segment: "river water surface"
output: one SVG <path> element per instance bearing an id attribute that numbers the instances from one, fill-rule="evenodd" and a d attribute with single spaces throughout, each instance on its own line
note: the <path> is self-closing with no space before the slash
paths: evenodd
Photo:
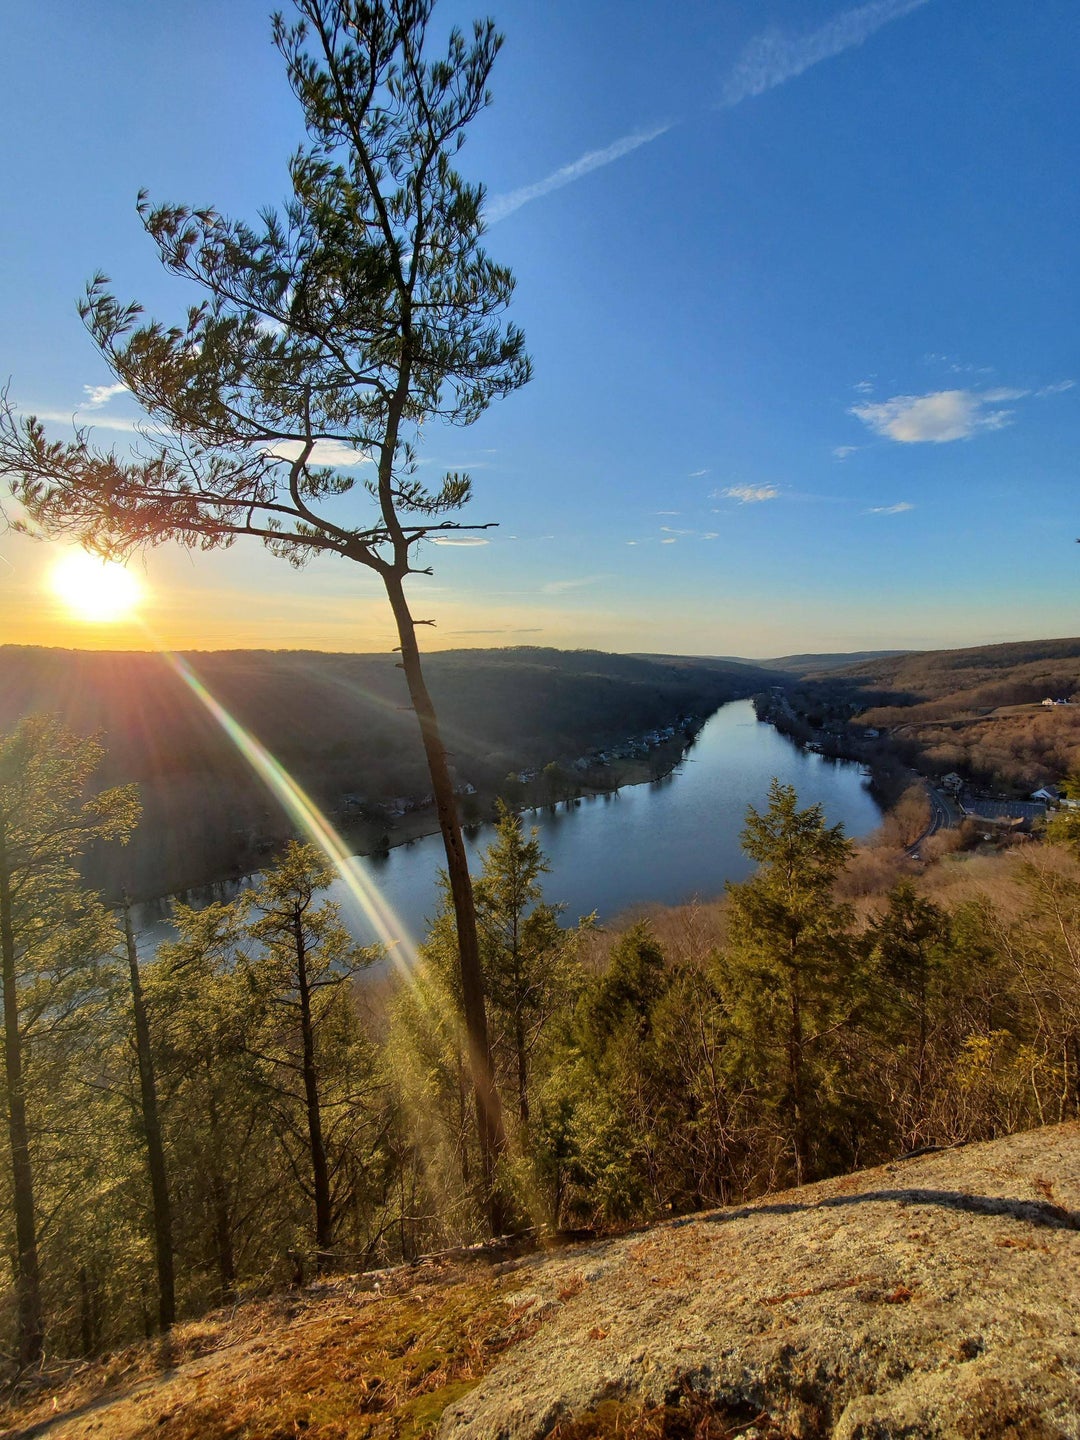
<path id="1" fill-rule="evenodd" d="M 830 823 L 842 822 L 850 836 L 860 837 L 879 825 L 882 816 L 858 764 L 833 761 L 804 751 L 769 725 L 757 721 L 749 700 L 725 704 L 707 723 L 679 766 L 665 779 L 523 816 L 526 827 L 535 826 L 551 869 L 543 881 L 546 899 L 565 904 L 568 921 L 595 910 L 603 922 L 634 906 L 653 903 L 672 904 L 719 895 L 726 881 L 744 878 L 753 868 L 738 844 L 748 804 L 763 808 L 773 776 L 796 788 L 802 806 L 820 802 Z M 355 862 L 415 940 L 422 939 L 437 899 L 437 874 L 445 863 L 441 837 L 434 835 Z M 334 888 L 355 934 L 365 941 L 376 938 L 340 884 Z M 466 838 L 473 872 L 479 872 L 482 854 L 492 839 L 492 827 L 485 824 Z"/>
<path id="2" fill-rule="evenodd" d="M 794 786 L 802 806 L 821 802 L 829 823 L 842 822 L 850 836 L 861 837 L 879 825 L 881 812 L 869 793 L 861 766 L 808 753 L 768 725 L 757 721 L 750 700 L 724 704 L 707 722 L 680 764 L 665 779 L 525 815 L 525 825 L 536 828 L 551 871 L 544 878 L 545 899 L 565 905 L 568 922 L 595 911 L 603 923 L 636 906 L 677 903 L 719 895 L 726 881 L 743 879 L 752 869 L 739 844 L 748 804 L 763 809 L 772 777 Z M 361 889 L 378 898 L 383 921 L 381 935 L 350 887 L 337 879 L 331 891 L 354 938 L 365 944 L 395 936 L 414 944 L 423 939 L 438 901 L 438 875 L 445 862 L 441 836 L 433 835 L 391 849 L 387 854 L 354 858 Z M 144 956 L 175 933 L 161 911 L 147 907 L 140 916 L 139 950 Z M 484 824 L 465 837 L 473 874 L 478 873 L 494 827 Z"/>

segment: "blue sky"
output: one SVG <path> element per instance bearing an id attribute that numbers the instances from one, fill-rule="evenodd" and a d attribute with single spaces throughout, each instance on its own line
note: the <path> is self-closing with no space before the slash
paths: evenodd
<path id="1" fill-rule="evenodd" d="M 431 549 L 435 578 L 416 582 L 417 613 L 438 618 L 433 645 L 539 643 L 612 649 L 765 656 L 789 651 L 942 646 L 1075 633 L 1080 356 L 1076 353 L 1080 14 L 1074 0 L 877 0 L 849 7 L 821 0 L 499 2 L 490 10 L 507 39 L 493 76 L 494 105 L 476 124 L 459 162 L 489 188 L 489 250 L 518 276 L 512 317 L 526 330 L 536 378 L 466 431 L 429 433 L 426 460 L 473 472 L 472 519 L 500 521 L 488 545 Z M 286 159 L 301 134 L 261 2 L 195 0 L 183 6 L 56 0 L 8 12 L 0 103 L 9 144 L 0 333 L 14 401 L 62 424 L 75 409 L 108 442 L 135 416 L 82 330 L 74 303 L 95 268 L 166 320 L 180 315 L 191 294 L 161 272 L 133 211 L 137 189 L 246 216 L 284 197 Z M 144 561 L 147 621 L 170 645 L 386 649 L 395 642 L 375 581 L 346 562 L 321 562 L 298 575 L 254 547 L 219 555 L 156 551 Z M 139 627 L 76 624 L 45 585 L 56 548 L 0 534 L 0 641 L 145 646 Z M 438 25 L 467 24 L 482 8 L 440 0 Z"/>

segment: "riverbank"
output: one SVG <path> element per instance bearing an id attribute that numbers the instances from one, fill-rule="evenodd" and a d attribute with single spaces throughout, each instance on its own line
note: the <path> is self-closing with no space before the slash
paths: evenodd
<path id="1" fill-rule="evenodd" d="M 554 814 L 580 802 L 618 794 L 621 790 L 660 782 L 674 773 L 686 758 L 704 727 L 724 706 L 719 706 L 711 715 L 693 722 L 693 727 L 652 747 L 647 754 L 610 759 L 606 764 L 593 766 L 550 800 L 509 806 L 514 813 L 534 817 Z M 375 860 L 439 834 L 439 824 L 433 804 L 380 818 L 334 816 L 334 830 L 351 855 Z M 268 846 L 265 862 L 224 875 L 212 875 L 170 893 L 140 899 L 139 903 L 147 915 L 164 919 L 176 901 L 186 903 L 208 899 L 228 899 L 253 881 L 256 874 L 273 858 Z M 474 793 L 462 797 L 468 808 L 462 827 L 468 837 L 497 820 L 500 795 Z M 283 829 L 276 839 L 275 848 L 283 847 L 289 836 Z M 574 773 L 563 769 L 564 777 Z"/>
<path id="2" fill-rule="evenodd" d="M 473 793 L 462 797 L 463 825 L 466 830 L 496 821 L 500 799 L 516 814 L 535 815 L 583 800 L 617 793 L 624 788 L 658 782 L 673 773 L 684 760 L 712 714 L 676 736 L 652 746 L 646 754 L 616 758 L 592 766 L 580 774 L 568 768 L 557 767 L 564 783 L 553 789 L 546 781 L 547 798 L 526 799 L 523 803 L 509 803 L 506 795 Z M 375 856 L 439 833 L 439 822 L 433 805 L 378 819 L 339 817 L 335 828 L 352 853 L 363 856 Z M 533 783 L 539 785 L 545 771 Z"/>
<path id="3" fill-rule="evenodd" d="M 757 723 L 749 700 L 722 705 L 688 747 L 679 743 L 658 747 L 646 756 L 624 757 L 602 777 L 608 789 L 589 789 L 574 803 L 526 808 L 525 828 L 535 828 L 550 868 L 544 879 L 545 896 L 572 918 L 597 912 L 603 924 L 637 906 L 680 904 L 721 894 L 727 881 L 744 879 L 753 866 L 740 844 L 748 806 L 765 806 L 773 778 L 795 787 L 801 805 L 821 803 L 830 823 L 841 823 L 856 840 L 879 827 L 882 817 L 858 767 L 807 753 L 766 724 Z M 377 897 L 380 914 L 393 917 L 391 927 L 415 944 L 427 933 L 439 898 L 439 872 L 446 867 L 441 837 L 431 832 L 408 841 L 408 832 L 397 832 L 398 844 L 359 856 L 354 865 L 363 891 Z M 353 888 L 338 880 L 330 891 L 358 943 L 367 944 L 384 937 Z M 465 841 L 471 871 L 478 874 L 494 831 L 485 823 L 467 826 Z M 431 814 L 407 817 L 419 829 L 434 830 Z M 146 919 L 164 927 L 168 917 L 156 908 Z M 346 848 L 360 848 L 352 831 L 344 836 Z"/>
<path id="4" fill-rule="evenodd" d="M 781 734 L 803 749 L 826 758 L 860 764 L 868 773 L 871 792 L 884 813 L 893 809 L 909 786 L 923 777 L 906 765 L 894 751 L 887 736 L 881 738 L 874 732 L 870 738 L 854 736 L 838 723 L 827 725 L 816 724 L 806 715 L 793 708 L 790 695 L 776 687 L 771 693 L 755 696 L 753 703 L 759 721 L 770 724 Z"/>

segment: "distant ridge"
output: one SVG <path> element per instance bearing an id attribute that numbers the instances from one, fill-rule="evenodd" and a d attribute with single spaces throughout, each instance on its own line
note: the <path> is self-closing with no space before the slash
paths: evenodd
<path id="1" fill-rule="evenodd" d="M 164 657 L 156 654 L 0 645 L 0 735 L 30 711 L 55 711 L 78 733 L 101 732 L 108 753 L 98 778 L 102 784 L 139 782 L 145 817 L 135 841 L 115 862 L 127 871 L 120 882 L 139 899 L 228 877 L 283 833 L 285 819 L 239 750 Z M 739 665 L 527 647 L 433 651 L 424 664 L 465 800 L 465 819 L 481 819 L 511 774 L 561 763 L 694 716 L 702 719 L 727 700 L 748 697 L 771 682 L 770 673 Z M 246 733 L 261 742 L 320 806 L 332 813 L 367 813 L 379 836 L 391 822 L 375 818 L 400 799 L 421 801 L 431 786 L 401 670 L 393 654 L 234 650 L 185 653 L 188 669 Z"/>
<path id="2" fill-rule="evenodd" d="M 794 654 L 766 660 L 745 662 L 762 668 L 800 673 L 806 673 L 843 668 L 857 664 L 897 658 L 923 652 L 905 650 L 878 650 L 872 651 Z"/>
<path id="3" fill-rule="evenodd" d="M 765 671 L 777 671 L 796 674 L 813 673 L 864 663 L 922 653 L 908 650 L 869 650 L 865 651 L 794 654 L 773 658 L 758 660 L 735 656 L 695 656 L 687 658 L 698 664 L 741 665 Z M 670 660 L 675 657 L 652 655 L 643 658 Z"/>

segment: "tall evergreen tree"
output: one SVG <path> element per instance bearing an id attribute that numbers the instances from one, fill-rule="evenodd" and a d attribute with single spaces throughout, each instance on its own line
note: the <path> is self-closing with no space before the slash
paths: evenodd
<path id="1" fill-rule="evenodd" d="M 316 896 L 330 884 L 334 873 L 318 848 L 293 841 L 256 889 L 244 897 L 256 915 L 245 928 L 260 950 L 243 963 L 257 1003 L 257 1019 L 248 1042 L 261 1070 L 279 1125 L 279 1134 L 293 1169 L 310 1195 L 314 1211 L 316 1262 L 320 1269 L 329 1264 L 342 1199 L 334 1190 L 344 1155 L 334 1153 L 332 1127 L 346 1122 L 350 1097 L 331 1090 L 329 1036 L 349 1006 L 349 988 L 357 972 L 373 963 L 379 951 L 355 945 L 342 924 L 338 907 L 330 902 L 316 903 Z M 307 1165 L 301 1167 L 293 1147 L 302 1135 Z"/>
<path id="2" fill-rule="evenodd" d="M 490 1181 L 504 1137 L 489 1045 L 472 891 L 447 755 L 421 665 L 416 626 L 405 588 L 409 576 L 432 573 L 417 558 L 423 541 L 463 527 L 455 515 L 471 496 L 469 476 L 453 472 L 432 490 L 417 478 L 417 443 L 425 421 L 469 425 L 495 399 L 526 383 L 530 370 L 520 330 L 501 321 L 514 287 L 509 270 L 490 261 L 481 244 L 483 190 L 462 180 L 452 166 L 470 123 L 491 100 L 486 84 L 501 42 L 490 20 L 475 24 L 471 44 L 452 29 L 443 56 L 432 58 L 428 30 L 434 0 L 297 0 L 298 24 L 274 17 L 273 34 L 304 116 L 309 141 L 290 160 L 292 195 L 282 216 L 266 210 L 254 226 L 204 209 L 139 202 L 140 214 L 167 270 L 194 283 L 203 296 L 179 326 L 142 321 L 140 307 L 115 300 L 101 275 L 91 283 L 81 312 L 105 361 L 162 430 L 146 456 L 131 458 L 94 449 L 84 432 L 69 444 L 49 442 L 39 421 L 0 410 L 0 468 L 14 476 L 13 490 L 37 526 L 111 555 L 169 540 L 208 549 L 251 535 L 296 566 L 323 552 L 365 565 L 379 575 L 393 613 L 410 700 L 419 721 L 444 846 L 456 918 L 462 995 L 484 1166 Z M 363 461 L 375 467 L 358 492 L 353 466 Z M 325 465 L 344 446 L 354 448 L 355 463 Z"/>
<path id="3" fill-rule="evenodd" d="M 79 857 L 94 840 L 127 839 L 138 818 L 136 788 L 122 787 L 87 798 L 88 783 L 103 754 L 96 740 L 73 736 L 55 717 L 36 715 L 23 720 L 11 734 L 0 740 L 0 964 L 3 996 L 5 1082 L 15 1230 L 14 1243 L 19 1359 L 25 1366 L 38 1361 L 44 1338 L 34 1166 L 34 1125 L 26 1103 L 30 1043 L 43 1032 L 58 1037 L 85 989 L 87 966 L 104 956 L 117 942 L 114 922 L 97 898 L 82 887 L 76 866 Z"/>
<path id="4" fill-rule="evenodd" d="M 231 1301 L 236 1291 L 242 1233 L 256 1221 L 264 1232 L 280 1185 L 271 1163 L 273 1144 L 264 1095 L 257 1090 L 243 1047 L 251 1001 L 238 955 L 242 940 L 241 904 L 217 902 L 201 909 L 180 905 L 175 912 L 176 940 L 163 945 L 145 969 L 146 1004 L 156 1021 L 154 1055 L 167 1104 L 165 1114 L 174 1166 L 179 1248 L 189 1270 L 206 1269 L 216 1278 L 215 1299 Z"/>
<path id="5" fill-rule="evenodd" d="M 922 1140 L 921 1127 L 927 1122 L 927 1094 L 931 1077 L 931 1046 L 941 1018 L 942 990 L 948 979 L 950 926 L 944 910 L 919 894 L 910 880 L 903 880 L 890 892 L 887 910 L 870 921 L 865 938 L 871 962 L 882 982 L 876 996 L 874 1023 L 904 1060 L 898 1091 L 893 1097 L 894 1119 L 909 1149 Z"/>
<path id="6" fill-rule="evenodd" d="M 130 992 L 132 1032 L 138 1076 L 138 1107 L 150 1181 L 156 1266 L 158 1282 L 158 1320 L 161 1330 L 168 1331 L 175 1321 L 176 1313 L 172 1210 L 159 1105 L 155 1057 L 130 904 L 125 894 L 122 906 L 123 925 Z"/>
<path id="7" fill-rule="evenodd" d="M 800 810 L 796 790 L 773 779 L 765 812 L 749 807 L 742 839 L 743 850 L 758 863 L 758 870 L 748 881 L 729 885 L 729 946 L 725 957 L 732 1025 L 741 1038 L 744 1063 L 759 1078 L 764 1094 L 772 1096 L 791 1155 L 796 1184 L 810 1177 L 815 1149 L 813 1123 L 823 1112 L 821 1093 L 816 1093 L 812 1071 L 821 1069 L 823 1040 L 852 1014 L 850 911 L 833 899 L 833 883 L 853 850 L 840 825 L 827 826 L 820 803 Z"/>
<path id="8" fill-rule="evenodd" d="M 494 839 L 484 855 L 482 873 L 475 885 L 483 969 L 497 1041 L 510 1057 L 518 1104 L 518 1120 L 524 1137 L 530 1121 L 530 1074 L 535 1052 L 559 1007 L 569 1007 L 574 991 L 572 948 L 574 935 L 560 927 L 558 909 L 544 902 L 541 877 L 549 869 L 535 831 L 526 839 L 521 818 L 502 805 Z"/>

